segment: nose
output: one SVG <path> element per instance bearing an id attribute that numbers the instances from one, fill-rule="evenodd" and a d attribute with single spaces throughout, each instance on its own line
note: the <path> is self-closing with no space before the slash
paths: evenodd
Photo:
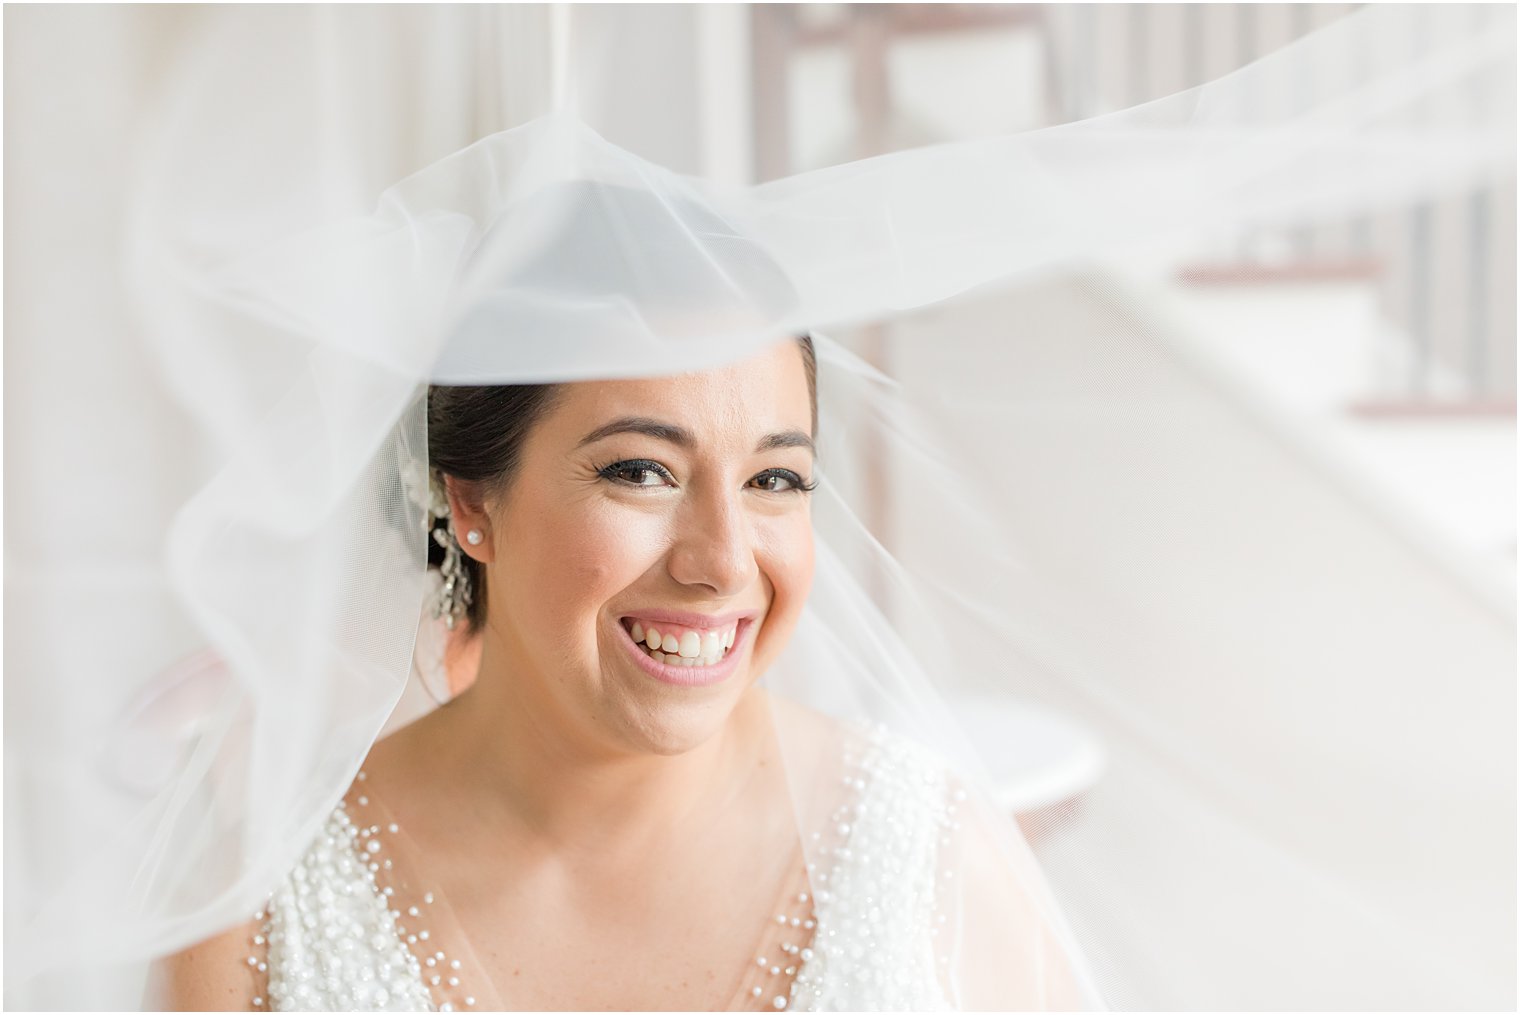
<path id="1" fill-rule="evenodd" d="M 691 493 L 675 519 L 676 531 L 668 566 L 671 576 L 683 585 L 705 588 L 710 596 L 726 598 L 740 593 L 755 580 L 758 570 L 753 533 L 737 492 L 710 490 Z"/>

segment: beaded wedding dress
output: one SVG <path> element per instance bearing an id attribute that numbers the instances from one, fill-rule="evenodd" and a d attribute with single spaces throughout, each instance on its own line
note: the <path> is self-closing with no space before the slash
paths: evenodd
<path id="1" fill-rule="evenodd" d="M 934 900 L 949 890 L 950 870 L 937 862 L 958 831 L 957 802 L 965 796 L 940 758 L 882 725 L 846 724 L 837 759 L 837 804 L 825 826 L 809 833 L 829 859 L 824 868 L 804 861 L 801 842 L 767 925 L 755 928 L 755 960 L 736 974 L 727 1010 L 942 1010 L 951 1008 L 944 985 L 946 956 L 935 944 L 946 928 Z M 512 1008 L 512 1001 L 489 982 L 459 930 L 446 899 L 428 887 L 424 864 L 387 810 L 363 770 L 321 832 L 257 916 L 262 923 L 246 961 L 254 975 L 250 1008 L 281 1010 L 478 1010 Z M 1041 970 L 1028 982 L 1030 1006 L 1048 1005 Z"/>

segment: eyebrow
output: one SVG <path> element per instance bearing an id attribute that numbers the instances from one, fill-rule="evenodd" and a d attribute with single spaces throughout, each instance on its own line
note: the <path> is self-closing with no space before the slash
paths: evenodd
<path id="1" fill-rule="evenodd" d="M 671 443 L 688 450 L 695 447 L 696 441 L 691 432 L 677 425 L 645 417 L 624 415 L 590 432 L 578 442 L 577 448 L 583 447 L 616 434 L 627 433 L 642 434 Z M 816 451 L 811 437 L 801 430 L 790 429 L 765 435 L 756 445 L 756 452 L 796 447 L 805 448 L 816 457 Z"/>

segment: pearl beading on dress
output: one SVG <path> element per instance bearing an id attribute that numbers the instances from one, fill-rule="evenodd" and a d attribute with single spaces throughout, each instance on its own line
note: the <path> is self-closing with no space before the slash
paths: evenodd
<path id="1" fill-rule="evenodd" d="M 757 957 L 755 980 L 747 991 L 751 1000 L 760 1004 L 762 1010 L 781 1010 L 788 1006 L 798 972 L 813 955 L 809 944 L 816 925 L 809 891 L 799 891 L 790 901 L 789 911 L 777 914 L 773 920 L 789 940 L 775 942 L 775 950 Z"/>
<path id="2" fill-rule="evenodd" d="M 851 1010 L 950 1010 L 935 968 L 933 937 L 937 935 L 936 898 L 950 870 L 937 871 L 938 847 L 954 823 L 955 804 L 947 797 L 947 780 L 942 764 L 920 746 L 875 724 L 866 732 L 867 746 L 861 757 L 846 753 L 843 779 L 852 794 L 832 813 L 829 832 L 813 834 L 821 856 L 830 857 L 826 871 L 817 874 L 816 907 L 817 930 L 810 960 L 793 985 L 791 1007 L 804 1011 Z"/>
<path id="3" fill-rule="evenodd" d="M 944 767 L 925 749 L 878 724 L 868 727 L 851 724 L 865 746 L 844 755 L 842 802 L 832 812 L 828 829 L 811 834 L 807 872 L 815 890 L 798 892 L 789 911 L 776 914 L 777 925 L 796 932 L 778 945 L 779 953 L 757 956 L 748 996 L 761 1010 L 949 1010 L 949 1005 L 936 973 L 933 942 L 945 917 L 935 915 L 935 901 L 952 872 L 937 869 L 938 848 L 958 825 Z M 461 983 L 462 962 L 433 947 L 422 906 L 392 909 L 393 887 L 381 884 L 380 872 L 391 868 L 382 831 L 399 832 L 398 826 L 358 823 L 340 801 L 323 830 L 256 918 L 263 920 L 247 963 L 267 978 L 267 995 L 253 998 L 253 1009 L 327 1011 L 456 1010 L 455 999 L 468 1010 L 477 1004 Z M 433 893 L 423 893 L 422 905 L 432 905 Z M 361 811 L 369 801 L 361 794 L 355 799 Z"/>
<path id="4" fill-rule="evenodd" d="M 405 930 L 378 884 L 377 873 L 389 860 L 378 856 L 383 850 L 378 826 L 360 827 L 351 819 L 344 804 L 340 803 L 313 844 L 266 904 L 261 932 L 253 941 L 267 950 L 266 962 L 250 955 L 250 963 L 266 974 L 269 1010 L 386 1011 L 435 1010 L 423 982 L 423 966 L 401 938 Z M 254 1007 L 264 1007 L 264 998 L 254 998 Z"/>

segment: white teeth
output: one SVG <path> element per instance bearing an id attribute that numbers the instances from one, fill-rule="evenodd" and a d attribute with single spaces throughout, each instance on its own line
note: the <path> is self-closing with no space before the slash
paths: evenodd
<path id="1" fill-rule="evenodd" d="M 672 630 L 660 631 L 652 627 L 645 629 L 640 622 L 635 621 L 630 624 L 629 631 L 636 644 L 647 645 L 650 657 L 669 665 L 688 666 L 709 666 L 721 661 L 736 641 L 737 625 L 718 631 Z"/>

